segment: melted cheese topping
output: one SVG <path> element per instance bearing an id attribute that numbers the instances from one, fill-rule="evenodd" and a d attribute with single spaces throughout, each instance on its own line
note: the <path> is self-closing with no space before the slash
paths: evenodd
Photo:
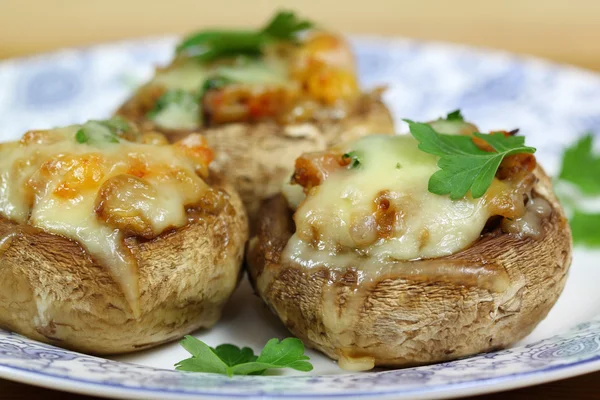
<path id="1" fill-rule="evenodd" d="M 126 235 L 137 234 L 148 238 L 158 235 L 166 229 L 187 225 L 186 206 L 198 202 L 208 187 L 196 173 L 204 167 L 187 154 L 190 149 L 183 144 L 157 146 L 130 142 L 120 139 L 92 141 L 82 144 L 74 139 L 81 126 L 73 126 L 54 130 L 30 132 L 19 142 L 0 144 L 0 215 L 19 224 L 27 224 L 78 241 L 96 261 L 107 267 L 116 281 L 120 285 L 134 312 L 139 312 L 139 295 L 137 266 L 124 241 Z M 96 129 L 95 125 L 88 123 L 84 127 Z"/>
<path id="2" fill-rule="evenodd" d="M 325 260 L 338 260 L 342 268 L 356 256 L 368 258 L 377 264 L 396 261 L 439 257 L 455 253 L 467 247 L 478 239 L 487 221 L 492 215 L 487 196 L 475 200 L 469 196 L 459 200 L 433 194 L 428 191 L 428 182 L 431 175 L 438 170 L 436 157 L 418 150 L 416 140 L 410 135 L 394 136 L 373 135 L 368 136 L 348 145 L 344 152 L 353 151 L 361 161 L 358 168 L 344 168 L 335 172 L 319 185 L 311 189 L 295 213 L 296 231 L 284 251 L 284 256 L 306 267 L 322 265 Z M 344 254 L 353 256 L 345 259 Z M 290 203 L 298 202 L 291 198 Z"/>
<path id="3" fill-rule="evenodd" d="M 154 121 L 159 127 L 170 129 L 194 129 L 200 125 L 200 109 L 199 104 L 188 101 L 181 103 L 170 103 L 163 109 L 154 116 Z"/>
<path id="4" fill-rule="evenodd" d="M 197 62 L 191 61 L 187 61 L 179 65 L 158 71 L 154 77 L 150 82 L 150 84 L 156 84 L 164 87 L 168 89 L 180 89 L 190 91 L 198 90 L 209 76 L 209 72 L 206 66 Z"/>
<path id="5" fill-rule="evenodd" d="M 191 94 L 200 104 L 201 111 L 178 103 L 154 111 L 146 117 L 153 120 L 158 127 L 170 129 L 189 129 L 200 128 L 204 122 L 211 124 L 234 122 L 246 122 L 254 118 L 301 121 L 310 120 L 315 108 L 324 113 L 329 107 L 332 117 L 344 115 L 349 104 L 358 94 L 354 60 L 349 44 L 337 36 L 324 32 L 314 32 L 305 37 L 300 43 L 274 42 L 265 47 L 260 57 L 237 56 L 221 58 L 208 62 L 200 62 L 181 53 L 170 66 L 157 70 L 156 74 L 146 87 L 159 89 L 150 93 L 173 90 L 182 90 Z M 224 79 L 233 92 L 214 101 L 206 101 L 204 83 L 212 78 Z M 142 94 L 140 101 L 146 113 L 148 105 L 154 103 L 156 99 L 145 99 Z M 217 114 L 214 121 L 198 117 Z M 319 104 L 323 107 L 315 107 L 314 103 Z"/>
<path id="6" fill-rule="evenodd" d="M 513 219 L 504 219 L 501 226 L 504 232 L 510 233 L 526 237 L 531 237 L 537 239 L 541 238 L 542 234 L 542 223 L 543 219 L 548 218 L 552 213 L 552 208 L 549 202 L 542 198 L 538 197 L 529 200 L 524 214 L 520 217 Z"/>
<path id="7" fill-rule="evenodd" d="M 193 60 L 189 60 L 160 71 L 156 75 L 149 83 L 149 85 L 159 85 L 167 90 L 178 89 L 197 93 L 208 78 L 216 76 L 223 77 L 237 83 L 259 85 L 290 86 L 291 82 L 287 75 L 287 68 L 282 60 L 277 59 L 257 60 L 251 59 L 229 65 L 212 65 L 202 64 Z M 158 112 L 152 119 L 160 127 L 170 129 L 193 129 L 199 127 L 201 123 L 200 114 L 200 108 L 198 103 L 191 104 L 185 103 L 171 103 L 166 107 Z"/>
<path id="8" fill-rule="evenodd" d="M 193 60 L 188 60 L 159 71 L 149 83 L 163 86 L 168 89 L 180 89 L 188 91 L 195 91 L 199 90 L 207 79 L 214 76 L 218 76 L 228 78 L 235 82 L 261 84 L 288 84 L 289 80 L 286 66 L 281 59 L 267 59 L 263 60 L 247 59 L 243 58 L 242 61 L 236 62 L 232 65 L 218 65 L 203 64 Z"/>

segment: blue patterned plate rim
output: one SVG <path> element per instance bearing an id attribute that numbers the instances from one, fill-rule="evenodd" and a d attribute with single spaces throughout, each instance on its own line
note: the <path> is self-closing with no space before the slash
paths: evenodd
<path id="1" fill-rule="evenodd" d="M 134 395 L 138 398 L 164 398 L 157 396 L 176 394 L 180 398 L 197 398 L 202 395 L 207 398 L 247 398 L 273 399 L 340 398 L 360 398 L 376 396 L 381 399 L 391 396 L 401 396 L 411 395 L 410 399 L 432 399 L 490 393 L 501 390 L 508 390 L 550 382 L 596 371 L 600 369 L 600 354 L 590 359 L 569 364 L 559 365 L 523 373 L 517 373 L 496 377 L 492 377 L 476 381 L 470 381 L 453 384 L 450 389 L 446 383 L 430 387 L 425 391 L 420 389 L 360 392 L 332 394 L 312 393 L 303 395 L 297 394 L 290 394 L 264 395 L 256 394 L 242 395 L 238 393 L 190 392 L 171 390 L 160 390 L 102 383 L 95 382 L 91 380 L 77 379 L 30 370 L 26 368 L 19 368 L 0 364 L 0 374 L 4 378 L 32 385 L 56 389 L 56 384 L 53 380 L 47 381 L 37 381 L 38 378 L 57 378 L 67 385 L 60 389 L 83 394 L 119 398 L 134 398 L 129 396 Z M 532 378 L 528 380 L 521 379 L 509 382 L 513 377 Z M 110 389 L 100 394 L 95 389 L 102 390 Z M 290 377 L 272 377 L 280 379 L 290 379 Z M 113 391 L 113 389 L 124 389 L 128 392 L 123 392 L 119 390 Z M 561 373 L 568 369 L 570 373 Z M 147 397 L 149 393 L 156 396 Z M 79 382 L 86 386 L 78 386 Z"/>
<path id="2" fill-rule="evenodd" d="M 577 362 L 554 365 L 534 370 L 454 383 L 429 386 L 424 390 L 420 387 L 398 390 L 354 392 L 350 393 L 322 393 L 314 392 L 303 394 L 292 394 L 280 393 L 272 395 L 265 393 L 244 394 L 233 392 L 215 392 L 187 391 L 137 387 L 111 383 L 100 383 L 96 381 L 70 377 L 7 365 L 0 363 L 0 377 L 38 386 L 57 389 L 56 378 L 66 385 L 59 389 L 84 394 L 120 398 L 161 399 L 165 395 L 176 395 L 168 398 L 186 399 L 198 397 L 220 399 L 224 398 L 267 399 L 345 398 L 367 398 L 376 397 L 380 399 L 404 397 L 412 399 L 432 399 L 488 393 L 500 390 L 508 390 L 571 377 L 600 370 L 600 353 Z M 0 353 L 2 348 L 2 335 L 14 337 L 44 349 L 63 354 L 71 354 L 77 357 L 92 359 L 98 358 L 69 351 L 33 341 L 16 334 L 0 330 Z M 345 379 L 368 374 L 393 374 L 398 371 L 426 369 L 463 362 L 482 357 L 494 357 L 494 352 L 455 361 L 407 369 L 344 375 Z M 325 377 L 283 376 L 258 377 L 242 376 L 236 379 L 254 381 L 263 379 L 290 380 L 300 380 L 305 381 Z M 600 320 L 593 323 L 585 323 L 574 328 L 572 332 L 587 331 L 593 324 L 596 332 L 593 339 L 600 347 Z M 209 374 L 182 373 L 177 371 L 153 369 L 157 372 L 175 373 L 190 376 L 205 376 Z M 527 347 L 534 347 L 553 338 L 548 338 Z M 137 366 L 129 363 L 119 363 L 133 367 Z M 220 377 L 225 381 L 232 378 Z M 511 382 L 514 377 L 521 378 Z"/>

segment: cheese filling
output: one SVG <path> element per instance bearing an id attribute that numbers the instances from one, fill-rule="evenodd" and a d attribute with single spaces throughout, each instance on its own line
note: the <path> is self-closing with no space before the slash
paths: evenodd
<path id="1" fill-rule="evenodd" d="M 173 145 L 150 145 L 131 142 L 106 133 L 94 123 L 88 123 L 82 127 L 78 125 L 49 131 L 31 131 L 21 141 L 0 144 L 0 215 L 21 225 L 25 224 L 78 241 L 98 263 L 108 268 L 115 280 L 121 287 L 135 315 L 139 312 L 139 294 L 137 265 L 124 241 L 124 237 L 133 235 L 151 238 L 168 229 L 180 227 L 188 223 L 186 207 L 199 201 L 209 187 L 196 173 L 204 167 L 188 153 L 197 149 L 181 143 Z M 193 142 L 193 137 L 187 143 Z"/>
<path id="2" fill-rule="evenodd" d="M 173 129 L 195 129 L 200 123 L 200 107 L 196 102 L 192 102 L 188 100 L 177 103 L 171 103 L 158 112 L 156 114 L 153 118 L 155 123 L 162 128 Z"/>
<path id="3" fill-rule="evenodd" d="M 316 109 L 337 118 L 345 112 L 358 94 L 354 61 L 349 45 L 342 39 L 326 32 L 315 32 L 298 43 L 274 42 L 268 45 L 260 56 L 235 55 L 205 62 L 179 54 L 170 66 L 157 70 L 156 74 L 145 86 L 137 100 L 141 105 L 143 115 L 161 128 L 190 130 L 207 126 L 233 122 L 244 122 L 270 120 L 300 122 L 311 119 Z M 196 107 L 190 107 L 189 102 L 168 101 L 164 98 L 145 98 L 145 93 L 166 93 L 175 91 L 186 92 L 196 103 Z M 206 95 L 212 91 L 213 96 Z"/>
<path id="4" fill-rule="evenodd" d="M 476 200 L 469 195 L 459 200 L 452 200 L 447 196 L 439 196 L 428 191 L 428 182 L 431 175 L 438 170 L 436 157 L 419 150 L 415 139 L 408 135 L 393 136 L 373 135 L 363 138 L 340 149 L 358 161 L 340 169 L 331 174 L 325 181 L 309 190 L 305 199 L 299 203 L 296 192 L 288 190 L 283 193 L 296 193 L 287 202 L 299 205 L 294 215 L 296 232 L 289 241 L 284 251 L 284 256 L 306 267 L 335 263 L 340 267 L 352 266 L 357 258 L 368 259 L 377 264 L 426 258 L 435 258 L 459 252 L 469 246 L 478 239 L 489 218 L 493 216 L 492 202 L 488 194 Z M 510 190 L 510 186 L 495 179 L 492 188 Z"/>
<path id="5" fill-rule="evenodd" d="M 220 77 L 239 84 L 264 85 L 285 87 L 291 84 L 287 75 L 285 64 L 280 60 L 263 61 L 251 59 L 237 62 L 232 65 L 206 65 L 193 60 L 189 60 L 158 72 L 148 84 L 160 86 L 168 90 L 181 90 L 197 95 L 206 80 L 212 77 Z M 170 129 L 191 129 L 198 128 L 202 122 L 200 117 L 201 109 L 197 99 L 193 105 L 188 102 L 170 103 L 150 117 L 159 127 Z"/>

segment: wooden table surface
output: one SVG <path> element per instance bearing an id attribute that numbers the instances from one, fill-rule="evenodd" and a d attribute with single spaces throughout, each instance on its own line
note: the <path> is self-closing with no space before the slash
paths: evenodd
<path id="1" fill-rule="evenodd" d="M 152 2 L 144 0 L 0 0 L 0 58 L 45 51 L 67 46 L 78 46 L 111 40 L 160 34 L 188 32 L 203 26 L 256 26 L 263 23 L 278 8 L 292 8 L 322 24 L 345 32 L 408 36 L 421 39 L 449 41 L 503 49 L 515 52 L 535 55 L 600 70 L 600 0 L 507 0 L 497 1 L 465 0 L 367 0 L 305 0 L 301 2 L 264 0 L 221 0 L 209 2 L 200 0 L 173 0 Z"/>
<path id="2" fill-rule="evenodd" d="M 355 0 L 305 0 L 301 2 L 263 0 L 243 1 L 221 0 L 214 2 L 195 0 L 172 0 L 161 2 L 152 2 L 144 0 L 0 0 L 0 58 L 14 57 L 71 46 L 79 46 L 106 41 L 168 33 L 184 33 L 203 26 L 256 26 L 266 20 L 276 8 L 293 8 L 325 25 L 345 32 L 387 35 L 399 35 L 421 39 L 455 42 L 502 49 L 524 54 L 529 54 L 600 71 L 600 0 L 506 0 L 493 2 L 476 0 L 422 0 L 418 1 L 384 0 L 359 1 Z M 477 397 L 477 399 L 600 399 L 600 372 L 562 381 L 504 393 Z M 0 400 L 37 399 L 83 400 L 92 398 L 42 389 L 7 381 L 0 380 Z"/>

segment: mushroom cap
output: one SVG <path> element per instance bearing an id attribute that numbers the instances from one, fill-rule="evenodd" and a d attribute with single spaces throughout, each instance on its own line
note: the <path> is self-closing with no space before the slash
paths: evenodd
<path id="1" fill-rule="evenodd" d="M 138 264 L 141 311 L 139 317 L 135 316 L 120 287 L 110 274 L 109 269 L 95 262 L 79 243 L 59 235 L 48 233 L 28 225 L 20 225 L 0 217 L 0 265 L 0 327 L 51 344 L 91 354 L 114 354 L 141 350 L 174 340 L 201 327 L 211 327 L 220 318 L 221 310 L 239 282 L 244 246 L 248 236 L 247 219 L 241 200 L 231 186 L 216 185 L 212 187 L 223 196 L 224 206 L 217 214 L 203 213 L 201 209 L 190 224 L 147 240 L 132 237 L 124 240 Z"/>
<path id="2" fill-rule="evenodd" d="M 257 233 L 250 241 L 247 262 L 250 279 L 256 291 L 290 331 L 308 345 L 339 361 L 342 368 L 363 370 L 377 366 L 398 367 L 443 361 L 507 347 L 529 334 L 551 309 L 563 289 L 571 261 L 572 247 L 571 233 L 562 208 L 552 191 L 551 180 L 539 166 L 534 172 L 538 180 L 531 195 L 547 200 L 552 209 L 551 215 L 542 220 L 540 238 L 503 233 L 499 228 L 484 234 L 467 249 L 451 255 L 438 258 L 388 263 L 375 270 L 361 270 L 360 266 L 338 269 L 317 266 L 305 268 L 281 258 L 282 252 L 295 229 L 292 213 L 282 195 L 264 201 L 259 215 Z"/>

